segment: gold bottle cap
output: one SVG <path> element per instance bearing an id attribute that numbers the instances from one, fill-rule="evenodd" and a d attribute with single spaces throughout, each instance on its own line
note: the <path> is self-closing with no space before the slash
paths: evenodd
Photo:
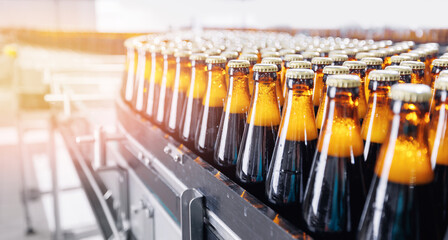
<path id="1" fill-rule="evenodd" d="M 312 68 L 312 64 L 310 62 L 306 61 L 292 61 L 290 62 L 289 63 L 289 68 L 292 69 L 310 69 Z"/>
<path id="2" fill-rule="evenodd" d="M 368 65 L 382 65 L 383 61 L 381 58 L 373 57 L 365 57 L 367 58 L 362 58 L 361 61 L 366 63 Z"/>
<path id="3" fill-rule="evenodd" d="M 448 59 L 448 55 L 443 55 L 438 58 L 440 59 Z"/>
<path id="4" fill-rule="evenodd" d="M 313 71 L 309 69 L 288 69 L 286 73 L 286 77 L 288 78 L 295 79 L 313 79 L 314 77 L 314 71 Z"/>
<path id="5" fill-rule="evenodd" d="M 397 71 L 385 70 L 374 70 L 369 73 L 369 77 L 370 81 L 397 81 L 400 79 L 400 75 Z"/>
<path id="6" fill-rule="evenodd" d="M 249 61 L 245 60 L 230 60 L 228 64 L 228 67 L 231 68 L 249 68 L 250 66 L 250 65 Z"/>
<path id="7" fill-rule="evenodd" d="M 325 66 L 323 70 L 324 75 L 325 74 L 334 75 L 349 74 L 349 69 L 347 67 L 341 66 Z"/>
<path id="8" fill-rule="evenodd" d="M 415 61 L 419 60 L 419 56 L 415 53 L 406 52 L 408 53 L 403 53 L 399 55 L 402 56 L 406 56 L 410 57 L 411 60 L 409 61 Z"/>
<path id="9" fill-rule="evenodd" d="M 387 52 L 384 50 L 372 50 L 371 52 L 373 55 L 373 57 L 383 58 L 387 56 Z"/>
<path id="10" fill-rule="evenodd" d="M 330 57 L 333 61 L 337 61 L 340 62 L 340 61 L 344 62 L 348 60 L 348 55 L 339 54 L 335 55 L 337 54 L 333 55 L 330 56 Z"/>
<path id="11" fill-rule="evenodd" d="M 302 56 L 307 59 L 311 59 L 317 57 L 321 56 L 320 55 L 318 52 L 310 51 L 304 51 L 306 52 L 302 52 Z"/>
<path id="12" fill-rule="evenodd" d="M 272 64 L 279 65 L 283 63 L 281 62 L 283 62 L 281 58 L 277 57 L 267 57 L 262 59 L 261 63 L 266 64 Z"/>
<path id="13" fill-rule="evenodd" d="M 243 49 L 242 53 L 245 54 L 258 54 L 258 50 L 257 49 L 253 49 L 247 48 L 248 49 Z"/>
<path id="14" fill-rule="evenodd" d="M 434 83 L 434 89 L 446 91 L 448 90 L 448 77 L 439 77 Z"/>
<path id="15" fill-rule="evenodd" d="M 187 51 L 183 50 L 184 51 L 176 51 L 174 54 L 175 57 L 188 57 L 192 54 L 191 51 Z"/>
<path id="16" fill-rule="evenodd" d="M 190 60 L 199 61 L 204 61 L 206 60 L 208 56 L 207 54 L 199 53 L 196 53 L 192 54 L 189 58 Z"/>
<path id="17" fill-rule="evenodd" d="M 440 78 L 444 77 L 448 77 L 448 70 L 444 70 L 440 72 L 439 77 Z"/>
<path id="18" fill-rule="evenodd" d="M 420 70 L 425 69 L 425 64 L 421 62 L 415 61 L 404 61 L 400 63 L 400 66 L 407 66 L 411 68 L 413 70 Z"/>
<path id="19" fill-rule="evenodd" d="M 347 48 L 343 50 L 347 55 L 355 55 L 359 52 L 358 49 L 354 48 Z"/>
<path id="20" fill-rule="evenodd" d="M 442 67 L 448 67 L 448 58 L 446 59 L 437 59 L 433 60 L 432 64 L 433 66 Z"/>
<path id="21" fill-rule="evenodd" d="M 238 58 L 239 55 L 238 52 L 234 51 L 224 51 L 226 52 L 222 52 L 221 55 L 222 56 L 226 58 L 228 60 L 230 60 Z"/>
<path id="22" fill-rule="evenodd" d="M 211 64 L 217 64 L 226 63 L 226 61 L 227 61 L 225 57 L 219 56 L 209 56 L 208 58 L 207 56 L 206 63 Z"/>
<path id="23" fill-rule="evenodd" d="M 347 61 L 343 63 L 343 67 L 344 66 L 351 70 L 358 69 L 365 69 L 367 68 L 367 64 L 365 62 L 359 61 Z"/>
<path id="24" fill-rule="evenodd" d="M 240 55 L 239 59 L 242 60 L 246 60 L 251 62 L 256 61 L 258 60 L 258 56 L 256 54 L 252 54 L 244 53 Z"/>
<path id="25" fill-rule="evenodd" d="M 333 60 L 331 58 L 327 57 L 314 57 L 311 62 L 312 64 L 323 65 L 329 65 L 333 64 Z"/>
<path id="26" fill-rule="evenodd" d="M 328 86 L 334 87 L 345 88 L 351 88 L 358 87 L 361 85 L 361 81 L 359 77 L 355 75 L 329 75 L 326 82 Z"/>
<path id="27" fill-rule="evenodd" d="M 277 52 L 277 49 L 273 47 L 266 47 L 268 48 L 264 48 L 260 49 L 260 53 L 262 54 L 268 52 Z"/>
<path id="28" fill-rule="evenodd" d="M 335 55 L 346 55 L 348 54 L 344 51 L 346 50 L 333 50 L 329 52 L 329 57 L 331 57 Z"/>
<path id="29" fill-rule="evenodd" d="M 210 56 L 216 56 L 220 55 L 221 51 L 220 49 L 209 49 L 205 51 L 206 54 Z"/>
<path id="30" fill-rule="evenodd" d="M 389 94 L 389 97 L 394 100 L 409 102 L 428 102 L 431 98 L 431 88 L 428 86 L 424 84 L 409 84 L 405 83 L 403 84 L 397 84 L 393 85 Z"/>
<path id="31" fill-rule="evenodd" d="M 280 57 L 280 53 L 276 52 L 266 52 L 262 53 L 261 57 L 263 58 L 272 57 Z"/>
<path id="32" fill-rule="evenodd" d="M 284 56 L 284 61 L 288 62 L 293 61 L 300 61 L 304 59 L 302 55 L 298 54 L 288 54 Z"/>
<path id="33" fill-rule="evenodd" d="M 401 75 L 408 75 L 412 74 L 412 69 L 410 67 L 406 66 L 389 66 L 385 68 L 385 70 L 396 71 Z"/>
<path id="34" fill-rule="evenodd" d="M 426 58 L 427 55 L 425 51 L 419 50 L 413 50 L 409 52 L 417 55 L 419 59 L 424 58 Z"/>
<path id="35" fill-rule="evenodd" d="M 280 56 L 285 56 L 289 54 L 295 54 L 295 50 L 293 49 L 283 49 L 279 51 Z"/>
<path id="36" fill-rule="evenodd" d="M 412 59 L 408 56 L 403 56 L 399 55 L 401 56 L 392 56 L 391 59 L 391 63 L 401 63 L 403 61 L 409 61 Z"/>
<path id="37" fill-rule="evenodd" d="M 358 52 L 355 56 L 356 59 L 358 60 L 362 60 L 364 58 L 374 57 L 374 54 L 370 52 Z"/>
<path id="38" fill-rule="evenodd" d="M 255 64 L 253 68 L 253 71 L 256 72 L 277 72 L 278 70 L 277 66 L 273 64 Z"/>

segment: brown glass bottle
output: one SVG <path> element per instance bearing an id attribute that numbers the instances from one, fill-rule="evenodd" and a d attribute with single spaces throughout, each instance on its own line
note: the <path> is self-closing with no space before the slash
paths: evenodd
<path id="1" fill-rule="evenodd" d="M 410 58 L 410 61 L 419 61 L 419 58 L 418 54 L 414 53 L 407 52 L 405 53 L 400 54 L 400 56 L 406 56 Z"/>
<path id="2" fill-rule="evenodd" d="M 211 56 L 206 59 L 208 77 L 206 90 L 202 102 L 201 109 L 196 127 L 195 140 L 195 148 L 201 156 L 207 161 L 211 163 L 213 162 L 213 153 L 218 131 L 225 100 L 227 93 L 227 87 L 225 81 L 226 75 L 225 70 L 226 58 L 219 56 Z"/>
<path id="3" fill-rule="evenodd" d="M 137 47 L 140 43 L 132 39 L 128 39 L 130 40 L 125 41 L 126 53 L 125 74 L 124 74 L 122 83 L 121 92 L 122 99 L 128 104 L 132 105 L 132 100 L 135 86 L 135 78 L 137 66 L 138 58 L 138 51 Z"/>
<path id="4" fill-rule="evenodd" d="M 370 72 L 374 70 L 381 70 L 383 62 L 381 58 L 371 57 L 367 57 L 369 58 L 363 58 L 361 61 L 366 63 L 367 66 L 366 71 L 366 76 L 364 82 L 364 86 L 365 98 L 367 102 L 369 99 L 369 88 L 368 90 L 369 84 L 369 79 L 368 77 Z"/>
<path id="5" fill-rule="evenodd" d="M 349 70 L 347 67 L 341 66 L 325 66 L 323 70 L 323 84 L 320 103 L 317 113 L 316 118 L 316 125 L 319 132 L 322 128 L 323 121 L 327 106 L 327 95 L 326 97 L 327 89 L 326 81 L 328 78 L 328 76 L 335 75 L 349 74 Z"/>
<path id="6" fill-rule="evenodd" d="M 390 97 L 392 101 L 391 105 L 392 115 L 388 133 L 379 153 L 369 194 L 365 204 L 357 235 L 357 239 L 439 239 L 434 209 L 434 195 L 432 182 L 434 177 L 430 159 L 426 129 L 428 121 L 429 100 L 431 96 L 431 90 L 427 85 L 407 84 L 396 84 L 391 89 Z"/>
<path id="7" fill-rule="evenodd" d="M 448 70 L 448 59 L 435 59 L 432 63 L 432 67 L 430 76 L 431 82 L 430 86 L 433 88 L 434 88 L 434 84 L 437 79 L 439 76 L 440 72 L 444 70 Z"/>
<path id="8" fill-rule="evenodd" d="M 157 107 L 155 107 L 155 118 L 153 119 L 156 124 L 164 128 L 164 124 L 167 120 L 167 113 L 169 112 L 169 108 L 171 104 L 172 94 L 172 87 L 174 83 L 176 67 L 176 59 L 174 56 L 174 49 L 170 48 L 166 48 L 162 50 L 163 60 L 163 69 L 162 78 L 160 84 L 160 91 L 159 93 Z"/>
<path id="9" fill-rule="evenodd" d="M 448 222 L 448 142 L 448 96 L 448 77 L 444 78 L 440 78 L 435 81 L 434 88 L 434 106 L 431 111 L 431 119 L 429 123 L 428 136 L 429 148 L 431 155 L 431 162 L 434 166 L 434 183 L 437 214 L 438 216 L 437 220 L 439 224 L 441 232 L 443 233 L 447 230 Z"/>
<path id="10" fill-rule="evenodd" d="M 239 57 L 239 53 L 235 51 L 223 51 L 220 56 L 225 57 L 226 59 L 226 66 L 225 70 L 227 74 L 228 72 L 228 66 L 229 61 L 237 59 Z M 226 86 L 229 86 L 229 77 L 230 76 L 226 75 Z"/>
<path id="11" fill-rule="evenodd" d="M 425 67 L 424 63 L 416 61 L 404 61 L 400 63 L 400 66 L 407 66 L 411 68 L 412 69 L 412 73 L 411 78 L 412 76 L 411 83 L 418 84 L 423 84 L 424 82 L 424 73 Z"/>
<path id="12" fill-rule="evenodd" d="M 176 59 L 176 65 L 175 76 L 173 85 L 172 90 L 172 98 L 170 102 L 171 103 L 168 109 L 167 115 L 166 115 L 168 119 L 165 123 L 165 129 L 170 133 L 176 136 L 180 135 L 179 134 L 179 129 L 181 117 L 188 87 L 190 83 L 191 75 L 191 62 L 188 57 L 191 55 L 191 51 L 177 51 L 174 55 Z"/>
<path id="13" fill-rule="evenodd" d="M 149 57 L 147 50 L 151 46 L 148 44 L 141 44 L 137 49 L 138 54 L 136 71 L 135 78 L 134 92 L 132 96 L 132 106 L 138 113 L 142 112 L 145 108 L 145 101 L 143 100 L 147 98 L 147 90 L 149 84 L 147 75 L 149 75 L 150 65 L 148 68 L 147 64 L 151 65 Z"/>
<path id="14" fill-rule="evenodd" d="M 410 61 L 411 59 L 410 57 L 406 56 L 392 56 L 391 58 L 391 62 L 390 66 L 399 66 L 401 62 L 406 61 Z"/>
<path id="15" fill-rule="evenodd" d="M 406 66 L 387 66 L 385 70 L 395 71 L 399 73 L 400 75 L 400 80 L 397 82 L 400 83 L 411 83 L 412 77 L 412 69 Z"/>
<path id="16" fill-rule="evenodd" d="M 370 73 L 369 77 L 371 82 L 369 87 L 371 94 L 368 105 L 368 110 L 364 121 L 362 125 L 361 135 L 362 135 L 364 143 L 364 154 L 363 169 L 365 182 L 368 189 L 372 180 L 377 157 L 382 144 L 386 139 L 389 126 L 389 121 L 392 114 L 390 111 L 390 101 L 388 95 L 392 85 L 398 83 L 400 77 L 398 72 L 385 70 L 375 70 Z"/>
<path id="17" fill-rule="evenodd" d="M 362 173 L 362 165 L 363 158 L 362 154 L 363 146 L 355 102 L 359 92 L 360 81 L 359 77 L 351 75 L 333 75 L 328 77 L 327 82 L 328 88 L 327 92 L 328 102 L 328 107 L 326 112 L 322 130 L 319 136 L 308 183 L 306 188 L 302 207 L 304 219 L 307 228 L 314 236 L 329 239 L 339 238 L 344 239 L 353 238 L 355 233 L 364 202 L 365 196 L 365 191 Z"/>
<path id="18" fill-rule="evenodd" d="M 250 95 L 254 94 L 253 93 L 254 84 L 253 75 L 253 66 L 257 63 L 258 57 L 256 54 L 244 54 L 244 53 L 240 55 L 239 60 L 246 60 L 250 63 L 248 80 L 249 90 Z"/>
<path id="19" fill-rule="evenodd" d="M 358 52 L 359 51 L 355 48 L 347 48 L 343 50 L 348 57 L 348 61 L 356 61 L 356 55 Z"/>
<path id="20" fill-rule="evenodd" d="M 282 90 L 283 96 L 285 99 L 287 90 L 286 83 L 285 78 L 286 80 L 286 71 L 291 68 L 289 66 L 291 62 L 296 61 L 301 61 L 303 60 L 303 56 L 299 54 L 288 54 L 284 56 L 283 61 L 284 65 L 282 73 L 282 78 L 283 82 L 281 82 L 282 86 Z"/>
<path id="21" fill-rule="evenodd" d="M 367 112 L 367 102 L 365 98 L 364 87 L 365 83 L 364 81 L 366 77 L 366 72 L 367 66 L 365 62 L 357 61 L 348 61 L 346 62 L 342 65 L 349 68 L 349 73 L 352 75 L 356 75 L 361 78 L 361 82 L 359 96 L 357 105 L 358 107 L 358 118 L 360 119 L 361 125 L 366 114 Z"/>
<path id="22" fill-rule="evenodd" d="M 324 67 L 328 66 L 333 64 L 333 60 L 331 58 L 325 57 L 316 57 L 311 60 L 312 66 L 312 70 L 314 71 L 315 75 L 314 79 L 313 98 L 313 103 L 315 112 L 316 114 L 320 103 L 323 86 L 323 71 Z"/>
<path id="23" fill-rule="evenodd" d="M 254 93 L 252 97 L 247 119 L 237 159 L 236 174 L 237 181 L 248 191 L 258 197 L 264 200 L 265 182 L 266 176 L 269 165 L 271 159 L 281 117 L 276 92 L 277 65 L 269 64 L 256 64 L 254 67 L 254 81 L 255 79 Z"/>
<path id="24" fill-rule="evenodd" d="M 157 111 L 160 89 L 160 85 L 162 80 L 163 72 L 163 62 L 162 47 L 156 45 L 152 45 L 150 49 L 151 68 L 149 78 L 148 96 L 146 102 L 146 109 L 143 115 L 148 119 L 152 120 L 155 118 Z"/>
<path id="25" fill-rule="evenodd" d="M 339 54 L 334 54 L 336 55 L 331 55 L 330 57 L 333 61 L 333 65 L 340 66 L 342 66 L 345 61 L 348 61 L 348 57 L 347 55 Z"/>
<path id="26" fill-rule="evenodd" d="M 277 73 L 276 86 L 276 94 L 280 108 L 280 112 L 281 111 L 284 103 L 284 99 L 282 89 L 281 78 L 283 70 L 282 63 L 283 65 L 283 61 L 280 58 L 276 57 L 265 57 L 267 58 L 263 58 L 261 63 L 264 64 L 272 64 L 276 65 L 278 69 Z"/>
<path id="27" fill-rule="evenodd" d="M 356 55 L 356 59 L 357 61 L 361 61 L 364 58 L 370 58 L 374 57 L 374 54 L 370 52 L 358 52 Z"/>
<path id="28" fill-rule="evenodd" d="M 301 214 L 301 205 L 305 189 L 309 174 L 318 136 L 316 126 L 313 122 L 314 118 L 314 113 L 312 101 L 312 92 L 314 73 L 312 70 L 304 69 L 291 69 L 287 71 L 286 80 L 288 91 L 279 131 L 275 145 L 266 181 L 266 198 L 281 214 L 294 222 L 299 221 Z"/>
<path id="29" fill-rule="evenodd" d="M 184 104 L 179 127 L 180 133 L 180 138 L 190 149 L 194 149 L 194 143 L 195 137 L 196 125 L 199 119 L 200 110 L 201 110 L 203 96 L 204 96 L 207 84 L 207 67 L 205 61 L 208 55 L 202 54 L 193 54 L 190 56 L 191 64 L 191 79 L 190 84 L 188 88 L 186 98 Z"/>
<path id="30" fill-rule="evenodd" d="M 304 59 L 302 60 L 306 61 L 311 62 L 313 58 L 318 57 L 321 55 L 317 52 L 311 51 L 304 51 L 306 52 L 302 52 L 302 54 L 300 55 L 302 55 Z"/>
<path id="31" fill-rule="evenodd" d="M 224 111 L 221 118 L 216 143 L 214 147 L 214 162 L 224 174 L 233 179 L 235 175 L 237 158 L 240 146 L 250 104 L 250 97 L 248 85 L 248 79 L 250 63 L 245 60 L 232 60 L 228 63 L 229 71 L 229 83 L 227 95 L 224 106 Z"/>
<path id="32" fill-rule="evenodd" d="M 382 69 L 386 68 L 385 67 L 385 61 L 387 54 L 388 53 L 384 50 L 381 49 L 377 50 L 372 50 L 371 52 L 373 55 L 373 57 L 380 58 L 382 59 Z"/>

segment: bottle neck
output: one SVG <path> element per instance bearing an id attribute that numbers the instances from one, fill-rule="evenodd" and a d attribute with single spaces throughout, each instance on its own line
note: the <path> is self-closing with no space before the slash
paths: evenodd
<path id="1" fill-rule="evenodd" d="M 187 57 L 177 57 L 176 60 L 176 71 L 175 84 L 174 88 L 176 89 L 180 92 L 185 93 L 187 90 L 190 83 L 191 75 L 191 63 L 188 59 Z"/>
<path id="2" fill-rule="evenodd" d="M 254 72 L 254 78 L 255 82 L 254 89 L 254 94 L 251 101 L 251 104 L 247 120 L 247 124 L 252 124 L 258 126 L 278 126 L 281 120 L 279 107 L 277 99 L 276 88 L 276 82 L 277 72 L 272 72 L 266 73 Z"/>
<path id="3" fill-rule="evenodd" d="M 448 91 L 435 89 L 434 92 L 434 98 L 433 103 L 434 107 L 432 109 L 430 114 L 431 116 L 431 122 L 433 122 L 433 119 L 438 119 L 440 115 L 441 110 L 443 110 L 444 111 L 448 104 Z"/>
<path id="4" fill-rule="evenodd" d="M 208 64 L 207 66 L 208 72 L 206 94 L 203 99 L 202 105 L 210 107 L 223 107 L 225 98 L 227 94 L 227 89 L 225 79 L 225 64 Z"/>
<path id="5" fill-rule="evenodd" d="M 188 97 L 191 97 L 197 99 L 202 99 L 204 95 L 207 83 L 207 68 L 205 62 L 206 61 L 196 61 L 194 60 L 190 63 L 192 64 L 191 77 L 191 83 L 189 89 L 187 93 Z"/>
<path id="6" fill-rule="evenodd" d="M 250 103 L 250 96 L 249 91 L 248 80 L 249 68 L 229 68 L 229 83 L 228 90 L 225 107 L 225 111 L 231 113 L 247 113 Z"/>

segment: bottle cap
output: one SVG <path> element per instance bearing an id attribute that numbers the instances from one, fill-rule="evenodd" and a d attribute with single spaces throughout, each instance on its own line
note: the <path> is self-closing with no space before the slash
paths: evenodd
<path id="1" fill-rule="evenodd" d="M 280 57 L 280 54 L 277 52 L 266 52 L 262 53 L 261 57 L 263 58 L 272 57 Z"/>
<path id="2" fill-rule="evenodd" d="M 344 66 L 351 70 L 356 69 L 365 69 L 367 68 L 367 64 L 365 62 L 359 61 L 347 61 L 343 63 L 343 67 Z"/>
<path id="3" fill-rule="evenodd" d="M 448 77 L 439 77 L 434 83 L 434 89 L 440 90 L 444 90 L 444 91 L 448 90 Z"/>
<path id="4" fill-rule="evenodd" d="M 410 67 L 406 66 L 389 66 L 385 68 L 385 70 L 396 71 L 401 75 L 408 75 L 412 74 L 412 69 Z"/>
<path id="5" fill-rule="evenodd" d="M 408 56 L 404 56 L 400 55 L 401 56 L 392 56 L 391 59 L 391 63 L 401 63 L 403 61 L 409 61 L 412 59 Z"/>
<path id="6" fill-rule="evenodd" d="M 219 49 L 209 49 L 204 52 L 210 56 L 218 56 L 221 52 L 221 50 Z"/>
<path id="7" fill-rule="evenodd" d="M 221 56 L 209 56 L 208 58 L 207 56 L 206 63 L 209 64 L 217 64 L 226 63 L 226 58 Z"/>
<path id="8" fill-rule="evenodd" d="M 439 77 L 440 78 L 444 77 L 448 77 L 448 70 L 444 70 L 440 72 Z"/>
<path id="9" fill-rule="evenodd" d="M 347 67 L 341 66 L 325 66 L 322 73 L 332 75 L 349 74 L 349 69 Z"/>
<path id="10" fill-rule="evenodd" d="M 251 62 L 256 61 L 258 60 L 258 56 L 255 54 L 244 53 L 240 55 L 239 59 L 242 60 L 246 60 Z"/>
<path id="11" fill-rule="evenodd" d="M 262 59 L 261 63 L 266 64 L 272 64 L 279 65 L 283 63 L 281 62 L 283 62 L 281 58 L 277 57 L 267 57 Z"/>
<path id="12" fill-rule="evenodd" d="M 284 56 L 284 61 L 288 62 L 293 61 L 300 61 L 304 59 L 302 55 L 298 54 L 288 54 Z"/>
<path id="13" fill-rule="evenodd" d="M 421 62 L 415 61 L 404 61 L 400 63 L 400 66 L 407 66 L 411 68 L 413 70 L 420 70 L 425 69 L 425 64 Z"/>
<path id="14" fill-rule="evenodd" d="M 373 55 L 373 57 L 383 58 L 387 56 L 387 52 L 384 50 L 372 50 L 371 52 Z"/>
<path id="15" fill-rule="evenodd" d="M 415 61 L 419 60 L 419 58 L 417 54 L 408 52 L 407 53 L 403 53 L 399 55 L 402 56 L 408 56 L 410 59 L 410 61 Z"/>
<path id="16" fill-rule="evenodd" d="M 342 54 L 334 54 L 336 55 L 331 55 L 330 57 L 333 61 L 337 61 L 340 62 L 340 61 L 344 62 L 348 60 L 348 55 Z"/>
<path id="17" fill-rule="evenodd" d="M 422 58 L 426 58 L 427 55 L 425 51 L 419 50 L 413 50 L 409 52 L 417 55 L 419 59 Z"/>
<path id="18" fill-rule="evenodd" d="M 370 81 L 397 81 L 400 79 L 400 75 L 397 71 L 385 70 L 374 70 L 369 73 L 369 77 Z"/>
<path id="19" fill-rule="evenodd" d="M 189 58 L 190 60 L 199 61 L 204 61 L 206 60 L 208 55 L 207 54 L 199 53 L 196 53 L 192 54 Z"/>
<path id="20" fill-rule="evenodd" d="M 432 64 L 433 66 L 442 67 L 448 67 L 448 59 L 436 59 L 434 60 L 433 60 Z"/>
<path id="21" fill-rule="evenodd" d="M 356 59 L 359 60 L 364 59 L 362 58 L 374 57 L 374 54 L 369 52 L 358 52 L 355 56 Z"/>
<path id="22" fill-rule="evenodd" d="M 228 60 L 230 60 L 238 58 L 239 55 L 238 52 L 234 51 L 224 51 L 226 52 L 222 52 L 221 55 L 222 56 L 226 58 Z"/>
<path id="23" fill-rule="evenodd" d="M 285 56 L 289 54 L 295 54 L 295 50 L 293 49 L 283 49 L 279 51 L 279 53 L 281 56 Z"/>
<path id="24" fill-rule="evenodd" d="M 368 65 L 382 65 L 383 61 L 381 58 L 373 57 L 365 57 L 367 58 L 362 58 L 361 61 L 366 63 Z"/>
<path id="25" fill-rule="evenodd" d="M 313 64 L 322 65 L 320 64 L 325 65 L 330 65 L 334 62 L 333 61 L 331 58 L 327 57 L 313 57 L 311 63 Z"/>
<path id="26" fill-rule="evenodd" d="M 288 69 L 286 73 L 286 78 L 297 79 L 313 79 L 314 77 L 314 71 L 313 71 L 309 69 Z"/>
<path id="27" fill-rule="evenodd" d="M 256 72 L 277 72 L 278 70 L 277 66 L 273 64 L 255 64 L 253 68 L 253 71 Z"/>
<path id="28" fill-rule="evenodd" d="M 393 85 L 389 94 L 390 99 L 408 102 L 428 102 L 431 98 L 431 88 L 428 86 L 424 84 L 409 84 L 406 83 L 402 84 L 397 84 Z"/>
<path id="29" fill-rule="evenodd" d="M 361 85 L 361 81 L 359 77 L 355 75 L 331 75 L 327 77 L 327 82 L 326 82 L 328 86 L 343 88 L 351 88 L 358 87 Z"/>
<path id="30" fill-rule="evenodd" d="M 289 63 L 289 68 L 292 69 L 310 69 L 312 68 L 312 64 L 310 62 L 306 61 L 292 61 L 290 62 Z"/>
<path id="31" fill-rule="evenodd" d="M 247 48 L 248 49 L 243 49 L 242 53 L 245 54 L 258 54 L 258 50 L 257 49 L 253 49 Z"/>
<path id="32" fill-rule="evenodd" d="M 311 59 L 315 57 L 319 57 L 321 55 L 317 52 L 311 51 L 304 51 L 306 52 L 302 52 L 302 56 L 307 59 Z"/>
<path id="33" fill-rule="evenodd" d="M 250 65 L 249 61 L 245 60 L 230 60 L 228 64 L 228 67 L 231 68 L 249 68 L 250 66 Z"/>
<path id="34" fill-rule="evenodd" d="M 347 55 L 356 55 L 358 53 L 358 49 L 354 48 L 347 48 L 343 50 Z"/>

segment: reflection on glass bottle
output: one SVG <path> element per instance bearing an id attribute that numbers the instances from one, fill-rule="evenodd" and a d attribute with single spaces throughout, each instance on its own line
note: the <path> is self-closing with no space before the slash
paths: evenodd
<path id="1" fill-rule="evenodd" d="M 308 178 L 313 156 L 315 151 L 317 139 L 317 130 L 314 120 L 314 113 L 312 101 L 312 94 L 314 71 L 307 69 L 289 69 L 286 75 L 286 82 L 288 89 L 280 127 L 266 181 L 266 198 L 282 215 L 293 221 L 298 221 L 301 215 L 301 205 L 305 188 Z"/>
<path id="2" fill-rule="evenodd" d="M 412 71 L 411 68 L 410 68 L 406 66 L 389 66 L 384 70 L 394 71 L 398 72 L 400 76 L 398 83 L 411 83 L 412 76 L 411 78 Z"/>
<path id="3" fill-rule="evenodd" d="M 172 95 L 172 87 L 174 83 L 174 80 L 176 72 L 176 59 L 174 56 L 174 48 L 166 48 L 162 50 L 163 60 L 163 69 L 162 78 L 160 84 L 160 90 L 159 94 L 158 101 L 156 109 L 156 116 L 153 121 L 158 125 L 163 126 L 164 121 L 167 121 L 167 117 L 171 103 Z"/>
<path id="4" fill-rule="evenodd" d="M 126 52 L 127 51 L 125 67 L 125 73 L 123 79 L 122 93 L 121 93 L 123 100 L 129 104 L 131 104 L 135 81 L 135 76 L 137 65 L 138 58 L 137 49 L 137 45 L 141 43 L 139 43 L 132 39 L 125 41 Z"/>
<path id="5" fill-rule="evenodd" d="M 245 60 L 249 61 L 250 65 L 249 70 L 248 82 L 249 88 L 249 93 L 252 97 L 254 87 L 253 72 L 253 67 L 257 62 L 258 58 L 259 57 L 255 54 L 244 53 L 240 55 L 239 60 Z"/>
<path id="6" fill-rule="evenodd" d="M 367 67 L 366 63 L 359 61 L 348 61 L 343 64 L 343 66 L 345 66 L 349 68 L 349 70 L 350 74 L 358 76 L 361 80 L 360 91 L 357 106 L 358 104 L 358 116 L 360 120 L 361 124 L 362 124 L 364 118 L 367 112 L 367 102 L 365 98 L 365 94 L 364 92 L 365 86 L 366 72 Z"/>
<path id="7" fill-rule="evenodd" d="M 421 62 L 417 61 L 404 61 L 400 63 L 400 66 L 407 66 L 411 68 L 413 73 L 411 74 L 412 78 L 411 83 L 417 84 L 421 84 L 424 83 L 424 76 L 425 64 Z"/>
<path id="8" fill-rule="evenodd" d="M 313 101 L 314 109 L 315 113 L 317 113 L 321 98 L 322 91 L 323 87 L 323 70 L 325 66 L 328 66 L 333 64 L 333 60 L 331 58 L 325 57 L 316 57 L 311 60 L 312 66 L 312 70 L 314 71 L 315 75 L 314 81 L 313 96 Z"/>
<path id="9" fill-rule="evenodd" d="M 152 119 L 156 116 L 157 111 L 156 107 L 158 106 L 159 93 L 160 89 L 160 83 L 162 78 L 163 70 L 163 55 L 161 54 L 162 46 L 154 44 L 150 47 L 151 61 L 151 67 L 149 79 L 148 96 L 146 106 L 146 110 L 143 115 L 148 119 Z"/>
<path id="10" fill-rule="evenodd" d="M 225 81 L 225 68 L 226 58 L 219 56 L 211 56 L 206 59 L 207 67 L 207 74 L 208 74 L 206 91 L 202 101 L 201 109 L 196 127 L 195 140 L 195 148 L 204 159 L 209 162 L 213 162 L 213 155 L 214 147 L 223 110 L 225 98 L 227 94 L 227 87 Z"/>
<path id="11" fill-rule="evenodd" d="M 396 84 L 391 88 L 390 97 L 392 101 L 391 108 L 393 115 L 387 137 L 381 148 L 375 168 L 374 176 L 359 226 L 357 238 L 362 239 L 439 239 L 434 209 L 434 195 L 432 182 L 434 177 L 430 159 L 426 129 L 429 118 L 428 112 L 431 89 L 427 85 L 405 84 Z"/>
<path id="12" fill-rule="evenodd" d="M 147 44 L 140 43 L 136 45 L 137 55 L 137 59 L 136 66 L 134 87 L 131 100 L 131 104 L 132 108 L 138 112 L 141 112 L 143 109 L 143 101 L 146 89 L 145 88 L 145 80 L 146 62 L 147 64 L 146 57 L 146 52 Z"/>
<path id="13" fill-rule="evenodd" d="M 228 72 L 228 65 L 229 61 L 237 59 L 239 55 L 239 53 L 235 51 L 223 51 L 220 56 L 225 57 L 226 59 L 226 65 L 225 70 L 227 74 Z M 230 76 L 226 75 L 226 86 L 229 86 L 229 77 Z"/>
<path id="14" fill-rule="evenodd" d="M 235 168 L 239 150 L 250 104 L 250 97 L 248 85 L 248 78 L 250 63 L 245 60 L 232 60 L 228 63 L 229 71 L 229 82 L 228 91 L 224 106 L 224 111 L 222 115 L 219 127 L 217 139 L 214 149 L 214 162 L 220 167 L 219 169 L 230 178 L 234 178 L 236 169 Z"/>
<path id="15" fill-rule="evenodd" d="M 272 64 L 276 65 L 278 69 L 277 73 L 276 86 L 276 93 L 278 101 L 280 107 L 280 111 L 281 111 L 284 103 L 284 99 L 282 91 L 281 77 L 283 69 L 282 65 L 283 63 L 283 61 L 278 57 L 266 57 L 264 58 L 263 58 L 261 63 L 264 64 Z"/>
<path id="16" fill-rule="evenodd" d="M 237 160 L 236 174 L 237 179 L 244 188 L 259 198 L 264 198 L 265 182 L 268 167 L 271 159 L 279 125 L 281 118 L 276 92 L 277 73 L 278 69 L 276 65 L 270 64 L 256 64 L 254 67 L 254 81 L 255 79 L 254 93 L 252 97 L 249 111 Z"/>
<path id="17" fill-rule="evenodd" d="M 365 199 L 365 188 L 362 173 L 363 147 L 357 111 L 355 103 L 359 93 L 360 80 L 358 76 L 348 75 L 333 75 L 328 77 L 327 82 L 328 89 L 327 94 L 328 105 L 325 115 L 323 126 L 318 139 L 317 148 L 313 161 L 309 180 L 306 188 L 302 207 L 304 220 L 309 231 L 318 237 L 329 238 L 353 239 Z"/>
<path id="18" fill-rule="evenodd" d="M 366 186 L 369 187 L 372 179 L 377 157 L 382 144 L 385 140 L 387 136 L 387 132 L 389 128 L 389 122 L 392 115 L 390 111 L 390 101 L 388 96 L 391 86 L 397 83 L 399 79 L 399 75 L 396 71 L 380 70 L 375 70 L 369 73 L 370 83 L 369 89 L 371 90 L 368 106 L 368 111 L 364 122 L 363 123 L 361 132 L 364 142 L 364 154 L 363 169 Z"/>
<path id="19" fill-rule="evenodd" d="M 381 58 L 371 57 L 367 57 L 360 60 L 365 63 L 366 63 L 367 67 L 366 69 L 366 73 L 364 81 L 364 86 L 365 100 L 368 101 L 369 101 L 369 97 L 370 95 L 368 87 L 369 87 L 369 79 L 368 77 L 370 72 L 374 70 L 381 70 L 382 68 L 383 61 Z"/>

